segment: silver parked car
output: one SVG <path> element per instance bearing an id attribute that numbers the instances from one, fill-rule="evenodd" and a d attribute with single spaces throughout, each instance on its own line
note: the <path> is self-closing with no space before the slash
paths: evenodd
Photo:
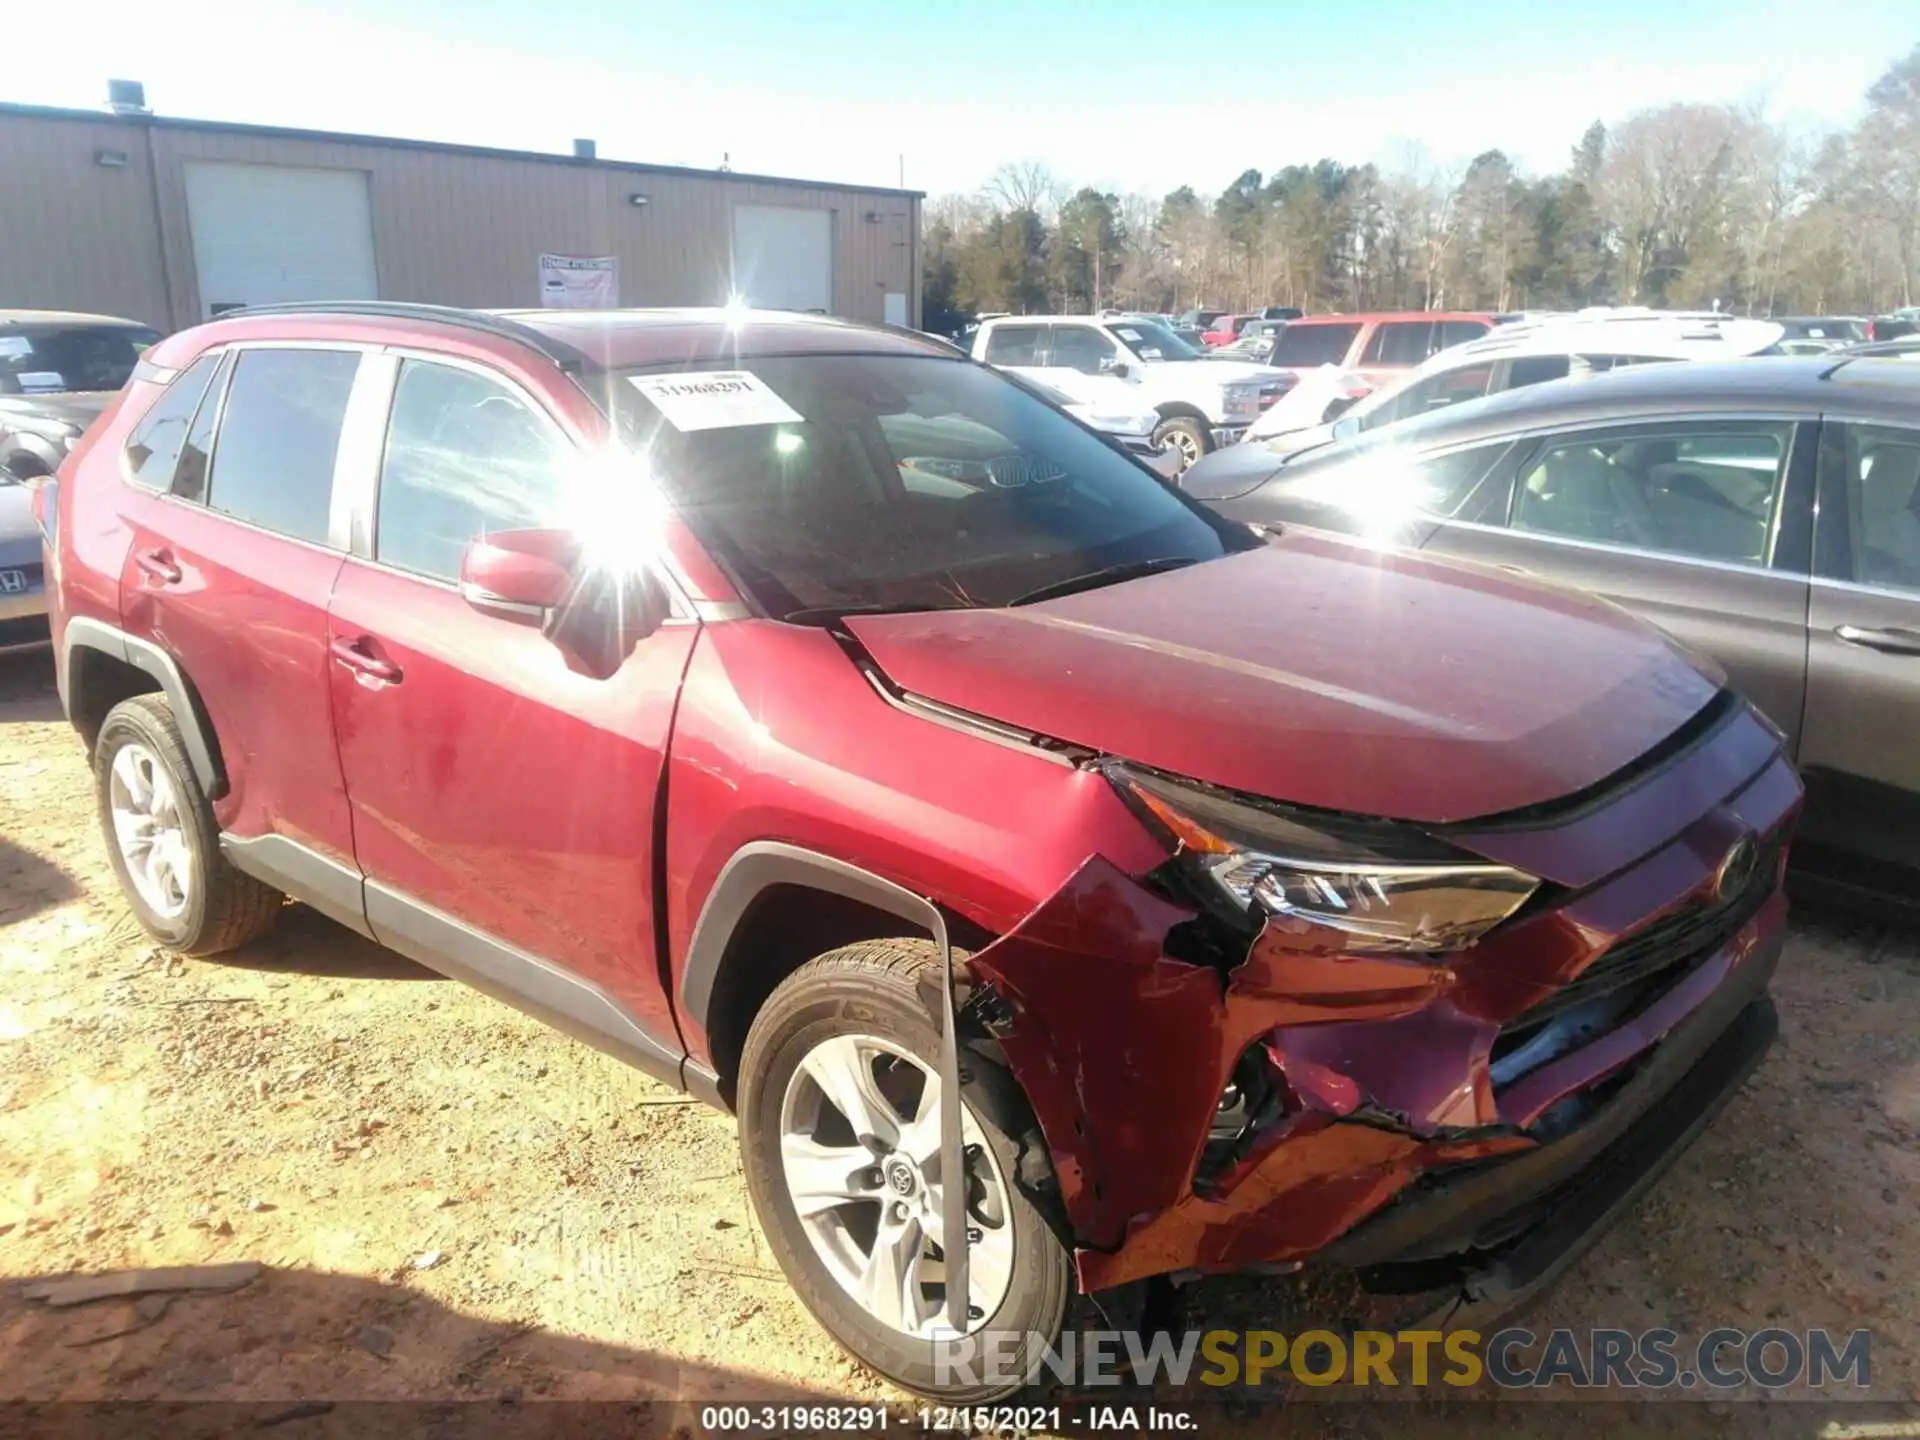
<path id="1" fill-rule="evenodd" d="M 1185 476 L 1186 491 L 1229 517 L 1268 526 L 1297 524 L 1354 533 L 1571 584 L 1619 602 L 1715 660 L 1787 735 L 1807 783 L 1807 809 L 1795 854 L 1808 882 L 1842 898 L 1916 906 L 1920 876 L 1920 366 L 1895 360 L 1830 356 L 1636 367 L 1577 382 L 1551 382 L 1460 405 L 1307 453 L 1290 463 L 1252 442 L 1198 463 Z"/>

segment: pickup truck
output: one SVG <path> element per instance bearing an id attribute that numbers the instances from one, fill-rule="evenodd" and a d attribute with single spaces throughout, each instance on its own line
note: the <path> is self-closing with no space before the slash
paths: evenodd
<path id="1" fill-rule="evenodd" d="M 1205 455 L 1238 440 L 1265 409 L 1277 401 L 1294 382 L 1290 375 L 1266 365 L 1215 359 L 1178 338 L 1163 321 L 1137 316 L 1004 316 L 983 323 L 973 342 L 974 359 L 1043 383 L 1082 403 L 1109 409 L 1147 409 L 1161 417 L 1152 439 L 1169 450 L 1179 473 Z"/>

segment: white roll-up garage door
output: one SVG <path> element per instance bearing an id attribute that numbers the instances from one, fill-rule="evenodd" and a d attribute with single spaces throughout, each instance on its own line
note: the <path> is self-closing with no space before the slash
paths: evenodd
<path id="1" fill-rule="evenodd" d="M 288 301 L 373 299 L 378 297 L 367 174 L 357 171 L 188 161 L 184 168 L 191 235 L 203 318 L 240 306 Z"/>
<path id="2" fill-rule="evenodd" d="M 733 289 L 751 305 L 761 308 L 830 312 L 834 309 L 833 282 L 832 215 L 830 211 L 771 206 L 735 205 L 733 212 Z"/>

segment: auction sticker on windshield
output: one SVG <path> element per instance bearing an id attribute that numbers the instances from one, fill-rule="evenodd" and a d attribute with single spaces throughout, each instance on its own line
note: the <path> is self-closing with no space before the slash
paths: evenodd
<path id="1" fill-rule="evenodd" d="M 800 422 L 805 419 L 754 374 L 743 371 L 714 371 L 628 377 L 635 388 L 651 402 L 668 422 L 682 432 Z"/>

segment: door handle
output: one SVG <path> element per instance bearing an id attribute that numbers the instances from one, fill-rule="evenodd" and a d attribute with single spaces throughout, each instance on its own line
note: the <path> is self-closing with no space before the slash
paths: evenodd
<path id="1" fill-rule="evenodd" d="M 399 666 L 367 652 L 363 647 L 371 642 L 370 637 L 362 636 L 353 640 L 335 639 L 329 644 L 332 657 L 349 669 L 372 680 L 392 684 L 399 683 L 403 675 Z"/>
<path id="2" fill-rule="evenodd" d="M 135 564 L 143 573 L 162 584 L 177 584 L 183 579 L 183 571 L 175 561 L 170 551 L 164 548 L 136 552 Z"/>
<path id="3" fill-rule="evenodd" d="M 1870 629 L 1842 624 L 1833 632 L 1842 642 L 1891 654 L 1920 656 L 1920 632 L 1896 628 Z"/>

